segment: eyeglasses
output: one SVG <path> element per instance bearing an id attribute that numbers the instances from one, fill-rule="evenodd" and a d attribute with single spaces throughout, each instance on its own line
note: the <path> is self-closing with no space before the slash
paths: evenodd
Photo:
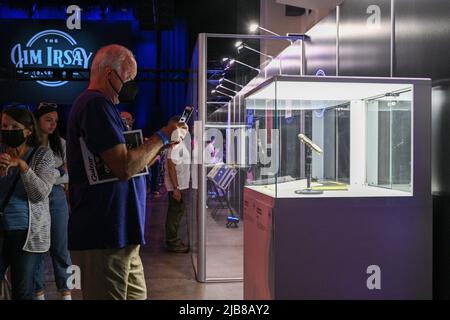
<path id="1" fill-rule="evenodd" d="M 56 103 L 42 102 L 41 102 L 38 107 L 37 110 L 38 110 L 44 107 L 49 107 L 55 109 L 57 109 L 58 105 Z"/>

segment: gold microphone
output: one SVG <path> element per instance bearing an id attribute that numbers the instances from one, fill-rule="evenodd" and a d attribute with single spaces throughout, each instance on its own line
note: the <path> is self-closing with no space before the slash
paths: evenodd
<path id="1" fill-rule="evenodd" d="M 298 135 L 298 139 L 304 143 L 313 150 L 319 155 L 322 153 L 323 153 L 323 151 L 320 147 L 315 144 L 305 135 L 301 133 L 299 134 Z"/>

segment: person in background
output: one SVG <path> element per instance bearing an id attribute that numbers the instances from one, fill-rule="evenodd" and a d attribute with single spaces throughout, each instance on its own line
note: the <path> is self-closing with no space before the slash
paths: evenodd
<path id="1" fill-rule="evenodd" d="M 160 169 L 161 157 L 159 154 L 155 159 L 153 164 L 151 165 L 150 170 L 150 190 L 152 194 L 155 198 L 160 196 L 159 187 L 159 181 Z"/>
<path id="2" fill-rule="evenodd" d="M 61 295 L 63 300 L 71 300 L 71 292 L 67 285 L 67 281 L 70 274 L 67 273 L 68 267 L 72 265 L 68 249 L 67 230 L 69 214 L 68 205 L 65 193 L 65 187 L 68 183 L 68 174 L 66 168 L 66 141 L 60 137 L 58 126 L 58 120 L 57 105 L 53 103 L 49 103 L 41 102 L 34 114 L 42 134 L 42 145 L 48 147 L 52 150 L 55 161 L 55 169 L 57 176 L 56 180 L 49 197 L 51 224 L 51 240 L 50 253 L 52 260 L 56 286 Z M 45 300 L 44 287 L 45 289 L 44 268 L 44 257 L 43 255 L 36 271 L 36 283 L 35 287 L 37 300 Z"/>
<path id="3" fill-rule="evenodd" d="M 211 140 L 207 142 L 206 147 L 206 163 L 209 164 L 214 164 L 218 161 L 217 158 L 219 151 L 215 146 L 216 138 L 215 136 L 211 136 Z"/>
<path id="4" fill-rule="evenodd" d="M 1 272 L 5 273 L 5 268 L 10 267 L 12 294 L 12 299 L 31 300 L 35 298 L 35 272 L 38 264 L 41 260 L 43 253 L 47 252 L 50 246 L 50 217 L 48 197 L 56 179 L 53 154 L 49 148 L 41 146 L 39 130 L 33 115 L 26 105 L 11 105 L 3 109 L 1 120 L 0 180 L 0 210 L 4 214 L 0 217 L 3 236 L 3 245 L 0 249 L 3 266 Z M 4 274 L 0 274 L 1 279 Z"/>
<path id="5" fill-rule="evenodd" d="M 131 113 L 124 111 L 123 110 L 120 114 L 122 119 L 123 119 L 127 126 L 128 130 L 133 130 L 134 120 L 133 115 L 132 117 Z"/>
<path id="6" fill-rule="evenodd" d="M 146 210 L 146 182 L 143 176 L 133 177 L 153 161 L 162 148 L 179 141 L 171 141 L 173 128 L 163 127 L 136 149 L 127 149 L 123 132 L 128 130 L 124 123 L 116 106 L 120 102 L 133 102 L 139 88 L 134 80 L 137 73 L 137 63 L 131 51 L 123 46 L 114 44 L 101 48 L 95 55 L 91 68 L 89 87 L 79 95 L 73 104 L 68 122 L 67 153 L 69 176 L 69 188 L 71 213 L 69 219 L 69 247 L 74 264 L 81 268 L 81 286 L 84 299 L 95 299 L 140 300 L 148 298 L 143 265 L 139 254 L 140 246 L 145 244 L 144 234 Z M 83 160 L 83 149 L 79 138 L 84 140 L 86 147 L 90 152 L 99 156 L 117 179 L 106 183 L 90 184 L 88 177 L 89 168 L 85 168 Z M 180 130 L 186 130 L 185 126 L 180 126 Z"/>
<path id="7" fill-rule="evenodd" d="M 184 152 L 187 156 L 189 152 L 183 142 L 166 150 L 164 183 L 168 192 L 168 207 L 166 219 L 166 243 L 168 251 L 178 253 L 186 253 L 189 251 L 189 247 L 183 243 L 179 237 L 178 232 L 181 219 L 185 213 L 190 179 L 190 163 L 184 163 L 183 160 Z M 180 120 L 180 116 L 174 116 L 169 120 L 168 127 L 176 128 L 177 124 Z M 179 159 L 174 159 L 172 155 L 176 155 Z"/>
<path id="8" fill-rule="evenodd" d="M 212 167 L 212 165 L 214 165 L 218 162 L 217 155 L 219 154 L 219 150 L 215 145 L 216 141 L 216 137 L 212 135 L 210 141 L 206 141 L 205 152 L 205 163 L 209 166 L 207 170 L 207 174 L 211 171 Z M 207 183 L 207 188 L 208 196 L 212 196 L 210 197 L 213 198 L 217 196 L 215 189 L 211 181 L 208 178 Z M 207 201 L 207 207 L 208 209 L 208 205 L 209 201 Z"/>

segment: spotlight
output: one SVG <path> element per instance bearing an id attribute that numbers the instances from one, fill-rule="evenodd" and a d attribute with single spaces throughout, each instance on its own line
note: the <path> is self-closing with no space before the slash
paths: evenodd
<path id="1" fill-rule="evenodd" d="M 263 27 L 255 23 L 253 23 L 249 25 L 249 31 L 252 33 L 254 33 L 259 29 L 268 33 L 276 36 L 280 36 L 281 38 L 281 35 Z M 290 39 L 285 39 L 288 41 L 292 44 L 294 42 Z M 304 37 L 304 35 L 300 36 L 300 39 L 303 39 Z M 287 36 L 291 35 L 288 32 Z M 296 37 L 298 37 L 297 35 Z"/>
<path id="2" fill-rule="evenodd" d="M 234 63 L 237 63 L 243 66 L 245 66 L 254 70 L 258 72 L 258 74 L 261 70 L 257 68 L 251 66 L 247 64 L 235 59 L 223 58 L 222 61 L 224 62 L 229 61 L 227 67 L 225 68 L 226 70 L 230 68 Z"/>
<path id="3" fill-rule="evenodd" d="M 242 41 L 238 41 L 235 43 L 235 47 L 238 48 L 244 43 Z"/>
<path id="4" fill-rule="evenodd" d="M 258 29 L 259 25 L 255 23 L 253 23 L 249 25 L 249 31 L 252 33 L 256 32 Z"/>
<path id="5" fill-rule="evenodd" d="M 232 98 L 234 97 L 230 95 L 221 91 L 217 90 L 212 90 L 211 93 L 213 94 L 217 93 L 228 97 L 230 98 Z"/>
<path id="6" fill-rule="evenodd" d="M 268 33 L 272 34 L 276 36 L 281 36 L 281 35 L 276 33 L 272 31 L 262 27 L 255 23 L 252 23 L 251 25 L 250 23 L 249 30 L 252 34 L 253 33 L 257 31 L 259 29 Z"/>
<path id="7" fill-rule="evenodd" d="M 219 88 L 221 88 L 231 92 L 235 94 L 239 93 L 238 92 L 222 85 L 223 84 L 218 84 L 220 85 L 216 86 L 216 90 Z"/>
<path id="8" fill-rule="evenodd" d="M 241 42 L 240 43 L 239 47 L 238 45 L 237 48 L 237 49 L 240 54 L 240 49 L 241 51 L 244 47 L 245 48 L 249 50 L 259 54 L 268 58 L 272 60 L 274 59 L 273 56 L 263 53 Z"/>
<path id="9" fill-rule="evenodd" d="M 235 59 L 231 59 L 231 58 L 226 57 L 222 59 L 223 64 L 224 63 L 228 61 L 228 63 L 232 65 L 233 63 L 234 65 Z"/>
<path id="10" fill-rule="evenodd" d="M 243 88 L 245 87 L 237 83 L 227 79 L 224 77 L 220 79 L 219 78 L 219 83 L 220 85 L 223 81 L 224 83 L 224 81 L 239 87 L 242 88 Z"/>

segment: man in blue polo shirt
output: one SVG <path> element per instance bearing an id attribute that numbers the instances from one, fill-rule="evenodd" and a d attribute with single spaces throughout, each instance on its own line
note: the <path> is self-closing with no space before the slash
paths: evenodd
<path id="1" fill-rule="evenodd" d="M 174 128 L 164 127 L 142 145 L 132 150 L 127 150 L 123 133 L 127 129 L 116 106 L 119 102 L 131 102 L 137 93 L 137 84 L 133 81 L 137 72 L 137 65 L 133 54 L 126 48 L 119 45 L 110 45 L 99 49 L 92 63 L 89 87 L 75 101 L 72 108 L 68 125 L 67 154 L 70 183 L 70 196 L 71 212 L 69 222 L 69 245 L 74 263 L 81 268 L 81 282 L 84 299 L 146 299 L 147 295 L 143 268 L 139 253 L 140 245 L 145 244 L 144 236 L 146 192 L 145 177 L 132 177 L 137 173 L 142 171 L 158 154 L 162 148 L 170 143 L 169 138 Z M 90 185 L 83 158 L 81 139 L 91 153 L 99 155 L 118 180 L 112 182 Z M 180 124 L 183 130 L 187 127 Z"/>

